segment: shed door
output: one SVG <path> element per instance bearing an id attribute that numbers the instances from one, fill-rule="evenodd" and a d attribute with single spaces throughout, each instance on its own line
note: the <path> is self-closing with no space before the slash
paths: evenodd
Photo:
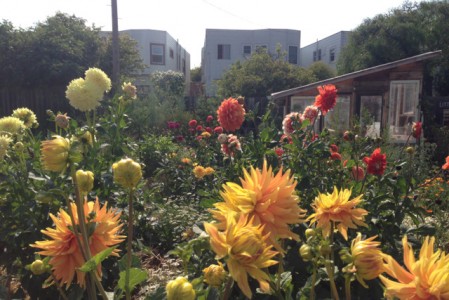
<path id="1" fill-rule="evenodd" d="M 364 95 L 360 97 L 360 113 L 359 111 L 361 129 L 365 136 L 374 137 L 379 137 L 381 132 L 381 128 L 382 104 L 382 96 L 378 95 Z"/>

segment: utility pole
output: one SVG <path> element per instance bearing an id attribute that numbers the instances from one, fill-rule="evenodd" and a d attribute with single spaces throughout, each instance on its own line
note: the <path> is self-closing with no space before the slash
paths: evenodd
<path id="1" fill-rule="evenodd" d="M 118 24 L 117 1 L 118 0 L 111 0 L 112 16 L 112 79 L 113 87 L 118 87 L 119 83 L 120 73 L 120 68 L 119 57 L 120 59 L 119 50 L 119 41 Z"/>

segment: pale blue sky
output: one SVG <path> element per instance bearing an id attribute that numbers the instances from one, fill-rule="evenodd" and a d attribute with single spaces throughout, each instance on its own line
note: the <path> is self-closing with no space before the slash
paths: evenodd
<path id="1" fill-rule="evenodd" d="M 405 0 L 322 0 L 318 1 L 300 0 L 175 0 L 168 1 L 162 0 L 118 0 L 119 30 L 132 29 L 152 29 L 165 30 L 176 39 L 191 54 L 191 68 L 200 66 L 201 56 L 201 49 L 204 43 L 205 33 L 205 28 L 232 29 L 259 29 L 272 28 L 295 29 L 301 31 L 301 48 L 342 30 L 353 30 L 367 18 L 372 18 L 377 15 L 386 13 L 392 9 L 402 6 Z M 16 27 L 28 28 L 54 14 L 58 11 L 68 13 L 87 20 L 88 25 L 94 25 L 105 30 L 111 30 L 112 25 L 110 0 L 0 0 L 0 19 L 10 20 Z"/>

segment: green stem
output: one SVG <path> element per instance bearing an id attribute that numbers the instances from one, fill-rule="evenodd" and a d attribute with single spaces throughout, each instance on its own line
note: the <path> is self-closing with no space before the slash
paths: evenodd
<path id="1" fill-rule="evenodd" d="M 229 278 L 226 284 L 223 294 L 221 298 L 221 300 L 228 300 L 230 296 L 232 288 L 234 281 L 232 277 L 230 275 Z"/>
<path id="2" fill-rule="evenodd" d="M 131 299 L 131 293 L 129 285 L 130 276 L 130 272 L 132 257 L 132 249 L 133 227 L 133 200 L 132 202 L 133 196 L 133 189 L 131 188 L 129 192 L 128 207 L 129 212 L 128 221 L 128 230 L 127 251 L 127 262 L 125 278 L 125 285 L 126 299 L 129 300 Z"/>
<path id="3" fill-rule="evenodd" d="M 334 260 L 332 248 L 333 244 L 334 230 L 335 223 L 331 221 L 331 225 L 329 241 L 329 245 L 331 249 L 330 253 L 326 255 L 326 270 L 327 270 L 330 282 L 332 298 L 338 300 L 339 300 L 338 291 L 335 283 L 334 274 Z"/>
<path id="4" fill-rule="evenodd" d="M 56 278 L 54 274 L 53 273 L 52 271 L 51 276 L 52 277 L 55 284 L 61 296 L 64 300 L 69 300 L 69 299 L 62 288 L 59 282 Z"/>
<path id="5" fill-rule="evenodd" d="M 345 292 L 346 300 L 351 300 L 351 279 L 349 275 L 348 275 L 346 276 L 345 277 Z"/>
<path id="6" fill-rule="evenodd" d="M 315 298 L 315 290 L 314 290 L 316 282 L 317 268 L 316 264 L 314 262 L 313 266 L 312 281 L 311 289 L 310 294 L 309 300 L 314 300 Z"/>
<path id="7" fill-rule="evenodd" d="M 74 185 L 75 192 L 76 198 L 76 202 L 78 217 L 79 229 L 80 227 L 82 241 L 84 246 L 80 248 L 84 250 L 85 256 L 85 261 L 89 261 L 92 256 L 90 250 L 87 231 L 85 222 L 84 205 L 84 201 L 81 196 L 77 184 L 75 172 L 72 172 L 72 178 Z M 95 285 L 95 279 L 94 281 L 95 274 L 90 272 L 89 288 L 88 291 L 90 294 L 91 299 L 97 299 Z M 94 272 L 96 271 L 91 271 Z"/>

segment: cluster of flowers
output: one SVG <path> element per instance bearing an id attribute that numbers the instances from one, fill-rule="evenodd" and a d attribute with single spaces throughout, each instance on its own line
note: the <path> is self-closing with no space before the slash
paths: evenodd
<path id="1" fill-rule="evenodd" d="M 11 146 L 13 142 L 15 143 L 13 147 L 15 150 L 19 151 L 24 148 L 23 144 L 21 140 L 24 130 L 33 128 L 38 126 L 37 118 L 33 111 L 27 108 L 18 108 L 13 111 L 12 115 L 0 118 L 0 159 L 4 158 Z"/>
<path id="2" fill-rule="evenodd" d="M 211 167 L 204 167 L 200 165 L 198 165 L 194 167 L 193 172 L 194 176 L 198 179 L 201 179 L 206 176 L 214 174 L 215 170 Z"/>

